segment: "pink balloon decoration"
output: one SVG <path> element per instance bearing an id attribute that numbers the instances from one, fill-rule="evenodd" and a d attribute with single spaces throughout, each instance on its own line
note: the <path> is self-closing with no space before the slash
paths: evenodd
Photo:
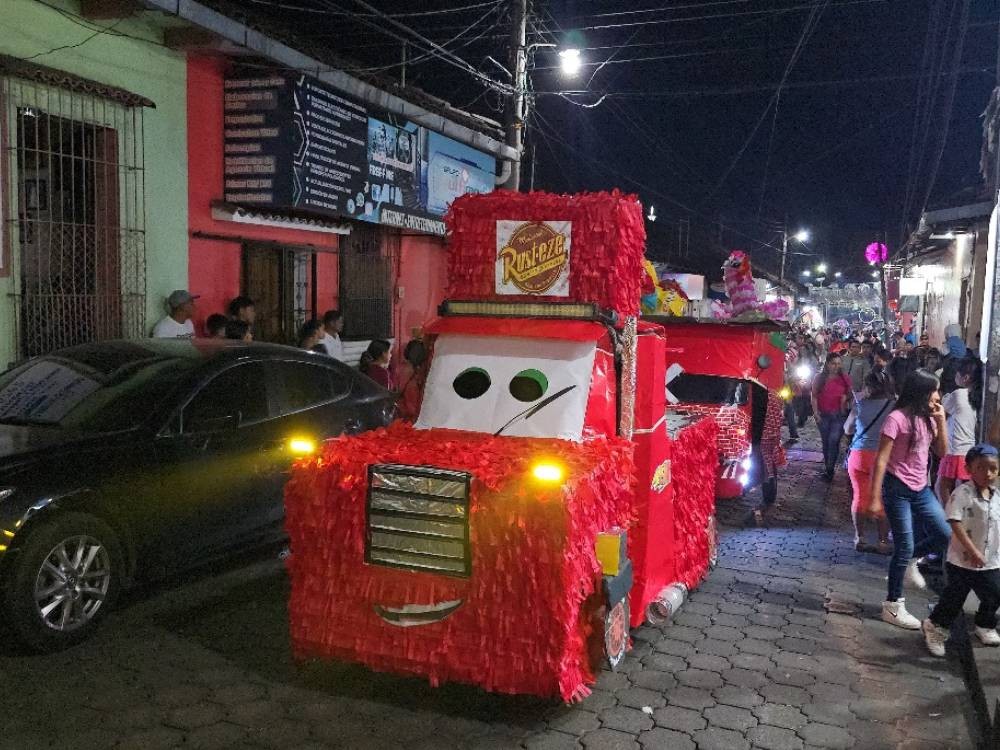
<path id="1" fill-rule="evenodd" d="M 888 258 L 888 249 L 885 244 L 877 242 L 872 242 L 866 248 L 865 253 L 865 257 L 868 263 L 873 264 L 886 262 Z"/>

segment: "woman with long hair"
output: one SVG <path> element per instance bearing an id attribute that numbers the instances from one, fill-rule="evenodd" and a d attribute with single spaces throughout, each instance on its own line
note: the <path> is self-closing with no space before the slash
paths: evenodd
<path id="1" fill-rule="evenodd" d="M 853 411 L 854 419 L 850 446 L 847 467 L 853 490 L 851 512 L 855 530 L 855 549 L 860 552 L 877 552 L 887 555 L 891 550 L 889 539 L 889 524 L 884 512 L 875 518 L 878 535 L 877 545 L 869 545 L 865 539 L 865 527 L 871 518 L 867 514 L 871 499 L 871 485 L 872 473 L 880 442 L 881 428 L 895 401 L 890 380 L 883 370 L 869 372 L 864 382 L 864 387 Z"/>
<path id="2" fill-rule="evenodd" d="M 392 352 L 390 342 L 383 340 L 373 340 L 361 357 L 359 367 L 362 373 L 389 390 L 394 390 L 394 382 L 389 368 L 391 361 Z"/>
<path id="3" fill-rule="evenodd" d="M 811 403 L 821 436 L 826 480 L 832 480 L 840 450 L 840 444 L 843 433 L 844 422 L 848 412 L 849 401 L 852 397 L 852 385 L 850 379 L 841 371 L 842 361 L 840 353 L 830 352 L 826 358 L 824 367 L 814 381 L 811 393 Z"/>
<path id="4" fill-rule="evenodd" d="M 903 583 L 925 589 L 926 583 L 917 568 L 915 558 L 930 553 L 943 554 L 951 535 L 942 506 L 928 484 L 929 455 L 932 449 L 939 457 L 947 453 L 947 430 L 944 411 L 940 404 L 939 381 L 933 373 L 918 369 L 910 374 L 902 385 L 894 408 L 884 422 L 872 477 L 869 512 L 874 516 L 884 510 L 892 531 L 894 549 L 889 566 L 887 599 L 882 606 L 882 620 L 913 631 L 921 628 L 921 621 L 906 610 L 903 595 Z M 916 543 L 914 539 L 914 528 L 923 529 L 923 537 Z"/>

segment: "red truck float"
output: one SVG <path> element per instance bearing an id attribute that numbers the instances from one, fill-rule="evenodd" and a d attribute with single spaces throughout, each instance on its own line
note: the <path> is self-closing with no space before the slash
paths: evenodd
<path id="1" fill-rule="evenodd" d="M 744 323 L 657 317 L 651 318 L 664 326 L 667 337 L 666 395 L 669 411 L 712 417 L 719 426 L 718 471 L 715 485 L 717 499 L 734 499 L 760 485 L 766 506 L 772 504 L 777 496 L 778 469 L 786 463 L 781 440 L 784 402 L 780 394 L 784 385 L 785 327 L 775 322 Z"/>
<path id="2" fill-rule="evenodd" d="M 498 193 L 458 198 L 450 211 L 449 294 L 438 319 L 425 329 L 429 356 L 420 413 L 413 424 L 398 421 L 387 429 L 329 440 L 317 455 L 299 461 L 286 488 L 287 527 L 290 535 L 290 630 L 295 657 L 356 661 L 377 670 L 478 685 L 490 691 L 579 699 L 587 696 L 603 654 L 615 668 L 629 646 L 629 629 L 646 619 L 663 620 L 703 578 L 715 556 L 713 481 L 716 463 L 716 421 L 669 412 L 664 388 L 668 341 L 662 325 L 637 320 L 644 244 L 642 209 L 636 198 L 615 193 L 574 196 Z"/>

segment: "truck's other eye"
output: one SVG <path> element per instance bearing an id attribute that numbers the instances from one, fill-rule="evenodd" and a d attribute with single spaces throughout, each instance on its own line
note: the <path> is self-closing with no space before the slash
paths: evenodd
<path id="1" fill-rule="evenodd" d="M 491 385 L 491 380 L 489 374 L 484 370 L 480 368 L 468 368 L 460 373 L 453 382 L 453 389 L 461 398 L 470 400 L 478 398 L 487 392 Z"/>
<path id="2" fill-rule="evenodd" d="M 516 399 L 523 402 L 532 402 L 542 397 L 548 389 L 548 380 L 543 373 L 535 369 L 528 369 L 520 372 L 512 378 L 509 388 L 511 395 Z"/>

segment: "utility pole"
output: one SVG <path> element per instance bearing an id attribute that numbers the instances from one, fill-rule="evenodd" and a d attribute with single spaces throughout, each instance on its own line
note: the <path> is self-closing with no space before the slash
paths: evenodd
<path id="1" fill-rule="evenodd" d="M 510 62 L 513 73 L 513 91 L 508 99 L 505 118 L 507 145 L 511 146 L 518 154 L 517 160 L 513 161 L 510 176 L 502 187 L 516 191 L 520 189 L 521 169 L 521 159 L 523 152 L 525 101 L 527 86 L 527 47 L 526 36 L 527 32 L 528 0 L 511 0 L 512 8 L 512 23 L 510 41 Z"/>
<path id="2" fill-rule="evenodd" d="M 407 43 L 405 40 L 402 45 L 400 78 L 400 83 L 402 87 L 406 87 L 406 72 L 408 60 L 408 50 Z"/>
<path id="3" fill-rule="evenodd" d="M 779 285 L 783 287 L 785 279 L 785 274 L 786 260 L 788 248 L 788 231 L 787 214 L 783 226 L 783 239 L 781 255 L 781 259 L 779 279 Z"/>

